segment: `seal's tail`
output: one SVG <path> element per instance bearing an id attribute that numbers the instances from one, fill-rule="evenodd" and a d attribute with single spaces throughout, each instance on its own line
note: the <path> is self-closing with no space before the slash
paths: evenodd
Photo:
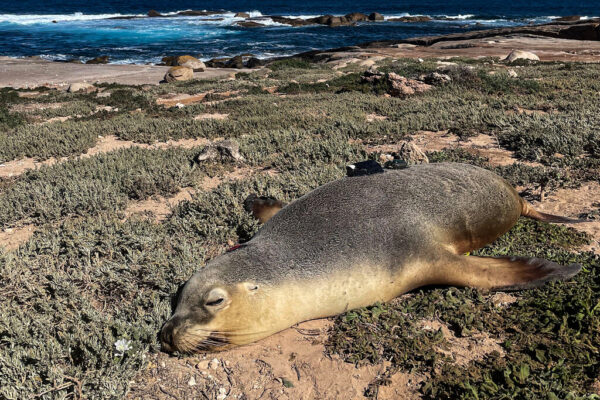
<path id="1" fill-rule="evenodd" d="M 556 223 L 576 223 L 583 222 L 583 220 L 569 218 L 540 212 L 536 210 L 527 202 L 521 198 L 522 210 L 521 215 L 532 219 L 545 222 Z"/>

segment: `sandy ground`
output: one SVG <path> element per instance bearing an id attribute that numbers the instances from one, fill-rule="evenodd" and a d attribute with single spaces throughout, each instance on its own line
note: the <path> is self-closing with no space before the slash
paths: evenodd
<path id="1" fill-rule="evenodd" d="M 117 83 L 134 85 L 151 84 L 158 84 L 163 78 L 169 67 L 163 66 L 141 65 L 124 65 L 106 64 L 92 65 L 56 62 L 52 62 L 34 57 L 30 58 L 22 58 L 0 57 L 0 87 L 31 88 L 40 86 L 65 87 L 74 82 L 103 83 Z M 194 72 L 195 79 L 203 79 L 226 78 L 236 72 L 247 72 L 251 70 L 222 68 L 218 69 L 208 68 L 203 72 Z"/>

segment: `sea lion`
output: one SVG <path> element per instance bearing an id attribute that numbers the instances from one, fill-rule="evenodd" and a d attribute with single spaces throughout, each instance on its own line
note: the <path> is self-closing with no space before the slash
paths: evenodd
<path id="1" fill-rule="evenodd" d="M 438 163 L 337 180 L 320 187 L 286 206 L 263 225 L 251 240 L 214 259 L 189 279 L 182 289 L 174 314 L 164 325 L 160 335 L 165 351 L 192 352 L 202 350 L 219 350 L 256 341 L 302 321 L 335 315 L 352 309 L 390 300 L 406 292 L 424 285 L 450 285 L 509 290 L 537 287 L 551 280 L 571 278 L 581 269 L 579 265 L 562 266 L 544 259 L 519 257 L 468 257 L 463 254 L 492 242 L 511 228 L 521 215 L 545 221 L 564 222 L 568 219 L 537 212 L 523 200 L 508 182 L 488 170 L 466 164 Z"/>

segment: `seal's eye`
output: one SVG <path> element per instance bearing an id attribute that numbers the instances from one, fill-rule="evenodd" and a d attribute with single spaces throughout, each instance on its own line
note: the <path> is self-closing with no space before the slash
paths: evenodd
<path id="1" fill-rule="evenodd" d="M 224 300 L 223 298 L 220 298 L 218 299 L 206 302 L 206 306 L 216 306 L 222 304 Z"/>

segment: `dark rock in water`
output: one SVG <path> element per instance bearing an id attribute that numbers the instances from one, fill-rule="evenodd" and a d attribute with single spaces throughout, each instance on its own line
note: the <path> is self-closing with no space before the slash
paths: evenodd
<path id="1" fill-rule="evenodd" d="M 387 21 L 396 22 L 414 23 L 421 22 L 425 22 L 432 21 L 432 18 L 428 16 L 405 16 L 407 17 L 393 18 L 392 18 Z"/>
<path id="2" fill-rule="evenodd" d="M 379 14 L 381 13 L 374 12 L 370 14 L 368 18 L 371 21 L 383 21 L 384 19 L 383 15 Z"/>
<path id="3" fill-rule="evenodd" d="M 109 61 L 109 56 L 100 56 L 87 61 L 86 60 L 86 64 L 107 64 Z"/>
<path id="4" fill-rule="evenodd" d="M 234 16 L 234 17 L 239 18 L 250 18 L 250 15 L 248 13 L 242 12 L 237 12 Z"/>
<path id="5" fill-rule="evenodd" d="M 246 67 L 249 68 L 256 68 L 261 66 L 265 63 L 261 60 L 255 57 L 250 57 L 246 63 Z"/>
<path id="6" fill-rule="evenodd" d="M 324 25 L 326 25 L 331 17 L 332 18 L 334 17 L 331 15 L 324 15 L 318 17 L 309 19 L 309 21 L 319 24 Z"/>
<path id="7" fill-rule="evenodd" d="M 148 17 L 163 17 L 165 16 L 155 10 L 149 10 L 147 14 Z"/>
<path id="8" fill-rule="evenodd" d="M 559 22 L 574 22 L 579 21 L 581 20 L 581 16 L 577 15 L 574 15 L 570 16 L 566 16 L 555 18 L 552 20 Z"/>
<path id="9" fill-rule="evenodd" d="M 355 22 L 366 21 L 368 20 L 368 16 L 365 14 L 358 12 L 352 12 L 354 13 L 347 14 L 345 17 L 348 22 Z"/>
<path id="10" fill-rule="evenodd" d="M 252 28 L 265 26 L 264 24 L 252 21 L 239 21 L 235 24 L 238 26 L 249 28 Z"/>
<path id="11" fill-rule="evenodd" d="M 209 16 L 219 14 L 226 12 L 225 10 L 213 11 L 204 11 L 192 10 L 189 10 L 185 11 L 181 11 L 177 13 L 177 15 L 182 16 Z"/>
<path id="12" fill-rule="evenodd" d="M 373 160 L 362 161 L 357 163 L 346 166 L 347 177 L 351 177 L 369 175 L 379 173 L 383 173 L 384 171 L 380 164 Z"/>
<path id="13" fill-rule="evenodd" d="M 55 20 L 53 20 L 52 23 L 59 23 Z"/>
<path id="14" fill-rule="evenodd" d="M 270 16 L 271 19 L 275 22 L 290 25 L 295 27 L 296 26 L 300 26 L 311 25 L 315 23 L 316 22 L 311 22 L 311 20 L 306 20 L 299 18 L 290 18 L 278 16 Z"/>

